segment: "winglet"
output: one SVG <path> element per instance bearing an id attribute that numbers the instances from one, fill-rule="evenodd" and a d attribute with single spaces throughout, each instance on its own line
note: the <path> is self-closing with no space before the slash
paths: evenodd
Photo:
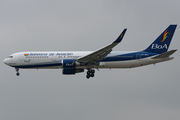
<path id="1" fill-rule="evenodd" d="M 124 29 L 123 31 L 119 36 L 113 43 L 117 43 L 121 42 L 124 36 L 127 29 Z"/>

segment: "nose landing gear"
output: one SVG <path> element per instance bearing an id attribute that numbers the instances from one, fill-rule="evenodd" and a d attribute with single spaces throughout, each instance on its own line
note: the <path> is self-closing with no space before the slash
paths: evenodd
<path id="1" fill-rule="evenodd" d="M 15 68 L 16 72 L 16 75 L 19 76 L 20 75 L 19 70 L 19 68 Z"/>
<path id="2" fill-rule="evenodd" d="M 87 73 L 86 78 L 89 79 L 90 77 L 94 77 L 95 70 L 88 70 Z"/>

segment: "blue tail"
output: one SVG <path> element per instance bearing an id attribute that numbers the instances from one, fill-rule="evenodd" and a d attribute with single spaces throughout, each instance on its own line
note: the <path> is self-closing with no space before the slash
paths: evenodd
<path id="1" fill-rule="evenodd" d="M 178 25 L 170 25 L 156 40 L 146 49 L 143 51 L 156 53 L 160 54 L 166 52 L 167 52 L 168 49 L 172 39 L 174 33 L 177 26 Z"/>

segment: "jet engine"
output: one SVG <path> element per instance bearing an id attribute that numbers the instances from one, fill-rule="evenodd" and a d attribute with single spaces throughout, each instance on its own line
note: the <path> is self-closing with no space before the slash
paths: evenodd
<path id="1" fill-rule="evenodd" d="M 80 66 L 80 63 L 73 59 L 65 59 L 62 61 L 62 65 L 63 71 L 62 69 L 62 74 L 67 75 L 73 74 L 77 73 L 84 72 L 84 69 L 78 69 L 75 67 Z"/>

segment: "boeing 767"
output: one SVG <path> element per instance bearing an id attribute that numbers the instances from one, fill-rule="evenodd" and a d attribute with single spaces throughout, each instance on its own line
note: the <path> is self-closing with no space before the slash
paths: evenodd
<path id="1" fill-rule="evenodd" d="M 174 58 L 169 56 L 173 54 L 173 53 L 177 51 L 178 50 L 172 50 L 168 51 L 168 49 L 177 25 L 170 25 L 161 35 L 151 44 L 145 50 L 139 51 L 112 51 L 113 48 L 122 41 L 127 29 L 124 29 L 117 39 L 115 41 L 108 45 L 102 48 L 95 51 L 53 51 L 55 52 L 49 51 L 40 52 L 36 51 L 32 51 L 20 52 L 9 55 L 4 61 L 5 64 L 11 67 L 14 67 L 16 71 L 16 75 L 18 76 L 20 75 L 19 70 L 20 68 L 25 69 L 62 69 L 62 74 L 67 75 L 75 74 L 77 73 L 84 72 L 84 69 L 87 69 L 87 73 L 86 78 L 94 77 L 95 73 L 95 69 L 118 68 L 130 68 L 139 67 L 151 64 L 153 64 L 166 61 L 171 60 Z"/>

